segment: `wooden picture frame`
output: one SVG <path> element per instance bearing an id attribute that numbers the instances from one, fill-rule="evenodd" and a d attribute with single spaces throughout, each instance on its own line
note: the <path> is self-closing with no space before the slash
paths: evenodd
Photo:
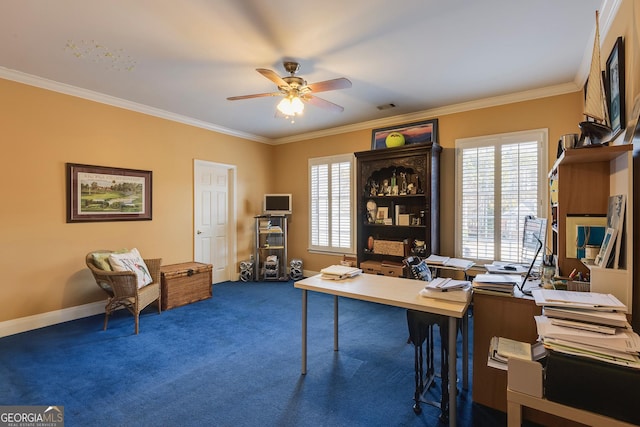
<path id="1" fill-rule="evenodd" d="M 382 206 L 377 208 L 377 214 L 376 218 L 377 222 L 381 222 L 381 224 L 385 220 L 389 218 L 389 208 L 387 207 Z"/>
<path id="2" fill-rule="evenodd" d="M 88 165 L 71 163 L 66 163 L 67 209 L 67 223 L 84 222 L 147 220 L 152 220 L 152 171 Z"/>
<path id="3" fill-rule="evenodd" d="M 599 252 L 595 259 L 594 263 L 598 266 L 602 268 L 606 268 L 614 246 L 616 238 L 617 230 L 609 227 L 607 229 Z"/>
<path id="4" fill-rule="evenodd" d="M 390 148 L 405 145 L 423 143 L 438 143 L 438 119 L 432 119 L 423 121 L 411 123 L 399 126 L 393 126 L 375 129 L 372 132 L 371 150 Z M 398 133 L 402 135 L 396 141 L 387 143 L 387 137 L 392 133 Z"/>
<path id="5" fill-rule="evenodd" d="M 610 121 L 612 131 L 613 139 L 623 130 L 626 125 L 625 114 L 625 69 L 624 64 L 625 60 L 624 53 L 624 42 L 622 37 L 618 37 L 608 58 L 606 64 L 606 90 Z"/>

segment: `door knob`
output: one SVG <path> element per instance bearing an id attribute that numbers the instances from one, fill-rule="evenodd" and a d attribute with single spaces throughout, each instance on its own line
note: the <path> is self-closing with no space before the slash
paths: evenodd
<path id="1" fill-rule="evenodd" d="M 203 231 L 198 230 L 197 233 L 198 235 L 203 233 L 201 232 Z"/>

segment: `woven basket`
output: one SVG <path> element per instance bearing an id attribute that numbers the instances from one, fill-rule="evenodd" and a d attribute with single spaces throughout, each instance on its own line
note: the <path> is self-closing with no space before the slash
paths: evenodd
<path id="1" fill-rule="evenodd" d="M 373 252 L 377 254 L 399 256 L 404 256 L 404 246 L 403 242 L 399 241 L 374 240 Z"/>

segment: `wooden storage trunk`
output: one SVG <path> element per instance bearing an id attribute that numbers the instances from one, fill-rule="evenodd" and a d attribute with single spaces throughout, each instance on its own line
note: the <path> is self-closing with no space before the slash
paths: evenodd
<path id="1" fill-rule="evenodd" d="M 165 310 L 184 305 L 212 297 L 212 265 L 208 264 L 193 262 L 185 262 L 176 264 L 161 266 L 161 279 L 162 309 Z"/>

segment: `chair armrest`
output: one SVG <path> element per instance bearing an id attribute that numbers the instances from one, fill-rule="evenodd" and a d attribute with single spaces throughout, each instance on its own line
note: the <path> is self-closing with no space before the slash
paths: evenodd
<path id="1" fill-rule="evenodd" d="M 155 258 L 153 259 L 143 259 L 146 265 L 153 280 L 152 284 L 153 283 L 160 283 L 161 278 L 160 271 L 161 264 L 162 260 L 161 258 Z"/>

